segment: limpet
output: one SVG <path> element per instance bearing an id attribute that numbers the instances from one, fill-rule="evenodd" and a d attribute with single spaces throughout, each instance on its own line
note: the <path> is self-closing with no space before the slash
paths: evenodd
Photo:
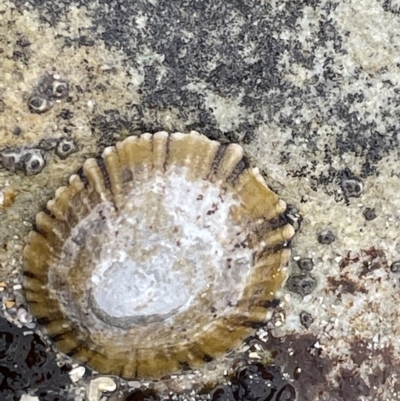
<path id="1" fill-rule="evenodd" d="M 288 244 L 294 233 L 293 226 L 283 223 L 278 228 L 276 222 L 287 206 L 268 187 L 256 168 L 248 167 L 241 147 L 235 144 L 223 145 L 196 132 L 189 134 L 160 132 L 130 137 L 104 150 L 101 158 L 86 160 L 80 172 L 70 177 L 68 186 L 57 189 L 54 199 L 48 202 L 46 210 L 36 215 L 36 229 L 30 233 L 25 251 L 24 288 L 30 311 L 59 350 L 103 374 L 112 374 L 127 378 L 157 378 L 189 368 L 196 368 L 238 346 L 252 331 L 252 325 L 266 321 L 268 302 L 277 298 L 287 276 L 286 267 L 290 253 Z"/>

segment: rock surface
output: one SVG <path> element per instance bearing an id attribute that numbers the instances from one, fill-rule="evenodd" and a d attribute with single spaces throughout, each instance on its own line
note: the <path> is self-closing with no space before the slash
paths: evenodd
<path id="1" fill-rule="evenodd" d="M 15 309 L 24 302 L 17 286 L 26 235 L 34 222 L 34 215 L 84 160 L 129 134 L 162 130 L 187 132 L 194 129 L 212 138 L 242 144 L 253 163 L 260 167 L 269 185 L 299 213 L 301 223 L 293 243 L 292 276 L 299 276 L 297 260 L 311 258 L 316 287 L 308 294 L 285 291 L 283 300 L 275 309 L 275 315 L 258 335 L 276 353 L 275 360 L 289 376 L 299 400 L 400 400 L 399 280 L 398 274 L 389 267 L 400 259 L 399 223 L 400 195 L 398 136 L 400 93 L 400 6 L 397 0 L 359 0 L 339 1 L 311 0 L 206 2 L 202 1 L 145 1 L 99 0 L 95 1 L 3 0 L 0 5 L 0 221 L 0 284 L 6 316 L 11 320 Z M 321 365 L 318 375 L 302 374 L 312 362 Z M 329 231 L 335 238 L 335 242 L 318 241 L 319 233 Z M 274 337 L 284 337 L 285 351 L 270 343 Z M 299 317 L 311 314 L 305 326 Z M 256 346 L 250 354 L 263 353 Z"/>

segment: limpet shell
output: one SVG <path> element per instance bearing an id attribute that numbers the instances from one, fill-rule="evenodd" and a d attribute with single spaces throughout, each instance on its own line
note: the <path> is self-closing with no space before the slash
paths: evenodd
<path id="1" fill-rule="evenodd" d="M 118 375 L 125 378 L 157 378 L 189 368 L 195 368 L 235 347 L 252 332 L 251 325 L 265 321 L 269 300 L 275 299 L 287 276 L 285 267 L 289 258 L 288 242 L 294 234 L 293 226 L 276 224 L 287 205 L 267 187 L 257 169 L 248 167 L 241 147 L 235 144 L 223 145 L 196 132 L 189 134 L 160 132 L 130 137 L 104 150 L 101 158 L 86 160 L 79 174 L 71 175 L 68 186 L 57 189 L 54 200 L 48 202 L 46 211 L 37 214 L 35 231 L 30 232 L 25 250 L 24 289 L 31 312 L 60 350 L 101 373 Z"/>

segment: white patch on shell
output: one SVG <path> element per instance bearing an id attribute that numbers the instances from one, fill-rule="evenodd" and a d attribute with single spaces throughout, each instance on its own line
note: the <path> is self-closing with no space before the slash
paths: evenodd
<path id="1" fill-rule="evenodd" d="M 90 253 L 91 275 L 84 292 L 92 297 L 78 308 L 98 311 L 115 320 L 128 318 L 130 322 L 143 324 L 158 322 L 173 326 L 175 317 L 190 309 L 194 315 L 210 314 L 211 307 L 219 317 L 233 312 L 231 307 L 241 298 L 252 263 L 252 250 L 239 244 L 246 240 L 247 233 L 233 221 L 230 213 L 231 207 L 239 204 L 230 193 L 223 193 L 220 187 L 205 180 L 192 182 L 186 179 L 185 171 L 180 170 L 166 174 L 157 173 L 147 180 L 135 181 L 127 196 L 127 201 L 117 212 L 111 203 L 100 203 L 72 231 L 72 235 L 65 243 L 60 263 L 50 270 L 50 279 L 57 280 L 75 265 L 84 240 L 86 251 Z M 69 305 L 71 300 L 68 294 L 61 292 L 64 302 Z"/>

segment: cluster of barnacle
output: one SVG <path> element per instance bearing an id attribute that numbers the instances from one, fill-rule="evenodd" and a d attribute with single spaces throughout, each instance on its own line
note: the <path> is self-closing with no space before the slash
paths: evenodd
<path id="1" fill-rule="evenodd" d="M 317 286 L 317 280 L 311 273 L 313 266 L 313 261 L 309 258 L 302 258 L 297 261 L 297 265 L 288 279 L 286 283 L 286 288 L 290 291 L 296 293 L 302 297 L 309 295 Z M 361 179 L 353 174 L 349 168 L 345 168 L 339 175 L 339 182 L 346 201 L 352 197 L 357 197 L 361 196 L 363 189 L 363 183 Z M 336 239 L 336 235 L 329 229 L 327 228 L 320 231 L 317 235 L 317 240 L 320 244 L 327 245 L 332 244 Z M 306 312 L 302 312 L 300 316 L 301 324 L 307 328 L 312 322 L 312 317 Z M 367 208 L 364 213 L 364 215 L 367 220 L 371 220 L 375 218 L 374 210 Z M 288 214 L 287 218 L 291 216 Z"/>
<path id="2" fill-rule="evenodd" d="M 57 156 L 62 159 L 77 151 L 77 146 L 73 139 L 69 138 L 62 138 L 58 139 L 45 139 L 39 142 L 38 146 L 28 147 L 7 148 L 0 150 L 0 167 L 1 167 L 11 172 L 22 171 L 28 176 L 40 173 L 46 165 L 45 152 L 54 149 Z M 42 78 L 37 86 L 33 90 L 28 102 L 29 110 L 33 113 L 41 114 L 49 110 L 54 106 L 55 102 L 67 98 L 69 94 L 69 85 L 67 81 L 61 79 L 58 75 L 46 73 Z M 20 135 L 21 129 L 17 126 L 14 131 L 14 135 Z"/>
<path id="3" fill-rule="evenodd" d="M 290 291 L 304 297 L 312 293 L 317 285 L 317 280 L 311 273 L 314 266 L 313 260 L 310 258 L 299 258 L 297 261 L 297 265 L 293 270 L 286 283 L 286 288 Z M 328 245 L 332 243 L 336 240 L 336 237 L 332 231 L 328 229 L 325 229 L 317 234 L 317 239 L 320 244 Z M 302 311 L 299 316 L 301 324 L 306 328 L 310 327 L 313 321 L 312 315 L 305 311 Z"/>
<path id="4" fill-rule="evenodd" d="M 59 139 L 42 139 L 36 147 L 28 147 L 6 148 L 0 151 L 0 167 L 12 172 L 22 171 L 28 176 L 34 175 L 40 173 L 46 165 L 45 152 L 54 149 L 55 153 L 60 159 L 64 159 L 78 150 L 76 142 L 71 138 L 64 137 Z"/>
<path id="5" fill-rule="evenodd" d="M 297 267 L 289 277 L 286 283 L 286 288 L 290 291 L 298 294 L 303 297 L 311 293 L 316 288 L 317 284 L 317 279 L 310 273 L 313 269 L 314 265 L 312 258 L 300 258 L 297 262 Z M 299 316 L 301 325 L 305 327 L 305 328 L 309 328 L 313 321 L 312 315 L 304 310 L 301 311 Z"/>
<path id="6" fill-rule="evenodd" d="M 313 263 L 312 259 L 308 258 L 302 258 L 298 260 L 297 265 L 301 273 L 296 273 L 290 276 L 287 281 L 286 286 L 289 291 L 297 293 L 303 297 L 311 293 L 315 288 L 317 283 L 315 278 L 310 274 L 313 268 Z"/>
<path id="7" fill-rule="evenodd" d="M 360 177 L 358 177 L 352 173 L 352 172 L 349 168 L 345 168 L 339 175 L 340 183 L 340 187 L 347 203 L 351 197 L 358 198 L 362 195 L 364 188 L 363 182 Z M 366 207 L 363 211 L 363 215 L 366 221 L 370 221 L 374 220 L 377 216 L 374 208 Z M 322 238 L 322 242 L 320 239 L 320 243 L 324 243 Z M 329 243 L 333 241 L 327 242 Z"/>
<path id="8" fill-rule="evenodd" d="M 313 268 L 313 261 L 309 258 L 302 258 L 297 261 L 297 266 L 288 279 L 286 283 L 286 288 L 290 291 L 296 293 L 302 297 L 304 297 L 309 294 L 315 289 L 317 282 L 314 276 L 310 273 Z M 353 174 L 349 168 L 345 168 L 339 175 L 339 182 L 346 202 L 352 197 L 357 198 L 361 196 L 363 191 L 363 183 L 361 179 Z M 317 234 L 317 239 L 320 244 L 329 245 L 333 243 L 336 239 L 335 234 L 329 229 L 324 229 Z M 303 310 L 300 314 L 300 322 L 306 329 L 310 326 L 313 320 L 311 314 Z M 363 210 L 364 218 L 368 221 L 373 220 L 377 217 L 374 209 L 368 207 Z M 394 270 L 400 270 L 400 263 L 394 266 Z"/>
<path id="9" fill-rule="evenodd" d="M 39 148 L 44 151 L 54 150 L 56 156 L 63 160 L 67 158 L 70 155 L 78 150 L 77 144 L 75 142 L 72 138 L 63 137 L 59 139 L 54 138 L 41 140 L 38 145 Z"/>
<path id="10" fill-rule="evenodd" d="M 23 148 L 7 148 L 0 151 L 0 166 L 9 171 L 14 172 L 19 171 L 23 171 L 27 175 L 33 175 L 38 173 L 42 171 L 45 165 L 44 153 L 41 149 L 35 148 Z"/>
<path id="11" fill-rule="evenodd" d="M 46 73 L 39 83 L 34 89 L 28 101 L 29 110 L 33 113 L 41 114 L 50 110 L 54 105 L 56 101 L 64 99 L 68 97 L 69 93 L 69 85 L 67 81 L 61 79 L 58 75 L 54 75 Z"/>

